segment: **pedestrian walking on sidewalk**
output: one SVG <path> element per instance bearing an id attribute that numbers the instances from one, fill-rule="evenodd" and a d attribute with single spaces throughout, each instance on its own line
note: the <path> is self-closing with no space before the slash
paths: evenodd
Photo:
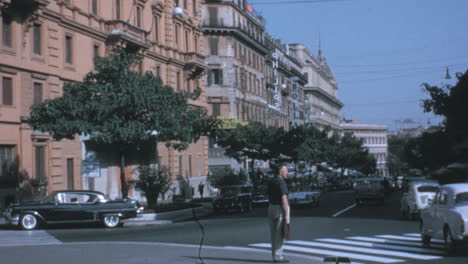
<path id="1" fill-rule="evenodd" d="M 200 195 L 201 199 L 203 199 L 204 189 L 205 186 L 203 182 L 200 182 L 198 186 L 198 191 Z"/>
<path id="2" fill-rule="evenodd" d="M 285 263 L 290 262 L 283 257 L 283 245 L 286 239 L 289 239 L 290 209 L 288 201 L 288 188 L 285 180 L 288 175 L 288 170 L 286 166 L 282 166 L 279 171 L 279 175 L 269 181 L 268 186 L 269 207 L 268 208 L 268 217 L 270 229 L 272 257 L 274 262 Z"/>

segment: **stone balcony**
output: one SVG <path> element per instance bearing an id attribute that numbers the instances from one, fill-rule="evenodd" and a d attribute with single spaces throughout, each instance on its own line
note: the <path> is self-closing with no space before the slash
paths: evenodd
<path id="1" fill-rule="evenodd" d="M 149 49 L 150 45 L 147 40 L 148 32 L 125 21 L 121 20 L 110 20 L 105 23 L 106 24 L 105 29 L 108 35 L 108 39 L 107 40 L 109 44 L 118 44 L 123 45 L 127 48 L 133 48 L 138 50 L 142 50 Z"/>

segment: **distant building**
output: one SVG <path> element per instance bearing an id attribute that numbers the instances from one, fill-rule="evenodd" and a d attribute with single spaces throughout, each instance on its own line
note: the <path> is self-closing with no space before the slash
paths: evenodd
<path id="1" fill-rule="evenodd" d="M 387 132 L 388 128 L 384 125 L 368 124 L 360 124 L 353 120 L 344 120 L 341 125 L 343 132 L 344 133 L 348 132 L 353 134 L 357 138 L 363 139 L 364 146 L 368 149 L 370 154 L 374 155 L 376 159 L 377 163 L 377 174 L 381 176 L 389 176 L 388 170 L 386 164 L 388 153 Z"/>
<path id="2" fill-rule="evenodd" d="M 321 47 L 319 49 L 317 58 L 310 52 L 304 44 L 289 44 L 289 51 L 300 59 L 303 66 L 302 71 L 307 74 L 307 84 L 304 85 L 304 92 L 305 122 L 313 124 L 320 128 L 329 127 L 335 130 L 341 130 L 340 123 L 340 111 L 344 104 L 338 99 L 338 86 L 335 78 L 322 53 Z"/>

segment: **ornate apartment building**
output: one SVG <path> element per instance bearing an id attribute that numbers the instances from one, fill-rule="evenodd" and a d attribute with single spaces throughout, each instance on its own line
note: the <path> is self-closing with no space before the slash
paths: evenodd
<path id="1" fill-rule="evenodd" d="M 325 59 L 322 54 L 322 50 L 319 48 L 318 56 L 316 57 L 312 54 L 304 44 L 290 44 L 289 46 L 290 52 L 294 53 L 300 59 L 303 64 L 303 68 L 302 71 L 306 73 L 308 78 L 307 84 L 304 86 L 306 114 L 305 115 L 307 123 L 311 123 L 319 127 L 329 127 L 340 132 L 340 111 L 344 104 L 338 99 L 338 87 L 334 76 Z"/>
<path id="2" fill-rule="evenodd" d="M 205 83 L 202 77 L 206 70 L 203 53 L 204 47 L 201 12 L 201 0 L 180 1 L 168 0 L 21 0 L 0 0 L 1 21 L 0 52 L 0 165 L 18 158 L 20 166 L 29 176 L 47 183 L 48 192 L 60 189 L 96 189 L 117 198 L 120 194 L 119 169 L 107 161 L 93 160 L 86 149 L 85 139 L 54 141 L 48 135 L 31 129 L 26 122 L 32 104 L 61 96 L 64 82 L 80 82 L 84 75 L 93 69 L 93 57 L 110 55 L 114 47 L 119 46 L 138 53 L 140 58 L 134 70 L 155 72 L 164 83 L 178 90 L 192 90 L 199 86 L 203 92 L 198 100 L 189 102 L 193 107 L 207 108 Z M 169 168 L 172 179 L 182 176 L 191 180 L 207 175 L 208 157 L 208 140 L 203 138 L 183 152 L 168 149 L 162 144 L 158 147 L 161 163 Z M 126 170 L 127 179 L 132 179 L 132 168 Z M 174 12 L 176 2 L 180 2 L 179 12 Z M 81 170 L 83 162 L 86 169 Z"/>
<path id="3" fill-rule="evenodd" d="M 264 23 L 263 18 L 255 14 L 246 1 L 239 0 L 235 1 L 229 0 L 205 0 L 203 6 L 203 29 L 207 43 L 205 51 L 207 70 L 207 93 L 211 114 L 224 120 L 227 128 L 231 128 L 239 122 L 248 122 L 253 121 L 265 123 L 268 121 L 268 110 L 267 93 L 264 74 L 266 68 L 265 57 L 269 52 L 264 36 Z M 210 143 L 210 167 L 223 166 L 239 167 L 236 162 L 224 156 L 222 149 Z"/>

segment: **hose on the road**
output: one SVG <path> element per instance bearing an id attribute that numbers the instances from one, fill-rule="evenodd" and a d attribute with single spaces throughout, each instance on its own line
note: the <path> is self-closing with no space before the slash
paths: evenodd
<path id="1" fill-rule="evenodd" d="M 198 257 L 200 261 L 200 264 L 205 264 L 201 255 L 201 252 L 204 240 L 205 235 L 205 231 L 203 226 L 200 222 L 197 216 L 196 217 L 195 207 L 191 203 L 193 217 L 196 222 L 200 228 L 202 235 L 201 233 L 201 238 L 200 242 L 199 251 Z"/>

